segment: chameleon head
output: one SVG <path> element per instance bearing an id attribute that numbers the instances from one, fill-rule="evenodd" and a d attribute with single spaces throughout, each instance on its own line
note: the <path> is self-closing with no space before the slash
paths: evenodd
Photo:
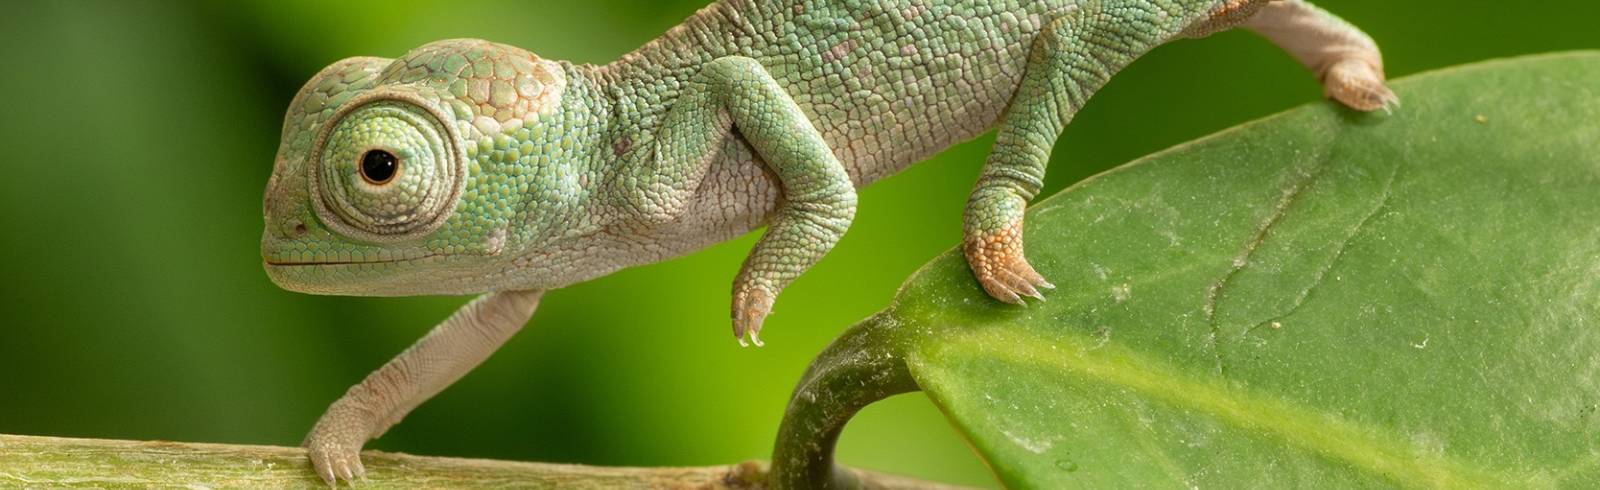
<path id="1" fill-rule="evenodd" d="M 565 129 L 575 115 L 561 106 L 567 77 L 560 64 L 541 59 L 521 49 L 477 40 L 450 40 L 428 44 L 394 60 L 368 57 L 344 59 L 324 69 L 302 88 L 288 109 L 274 171 L 266 190 L 262 254 L 269 277 L 285 289 L 324 294 L 397 295 L 463 293 L 532 285 L 504 284 L 493 271 L 506 269 L 515 254 L 573 231 L 568 220 L 584 195 L 582 164 L 562 156 L 581 136 Z"/>

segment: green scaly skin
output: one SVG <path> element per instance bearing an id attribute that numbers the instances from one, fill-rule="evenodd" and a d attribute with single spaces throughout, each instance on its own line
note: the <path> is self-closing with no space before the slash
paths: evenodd
<path id="1" fill-rule="evenodd" d="M 996 299 L 1014 304 L 1050 285 L 1028 265 L 1022 251 L 1022 210 L 1038 191 L 1052 144 L 1077 109 L 1117 71 L 1159 44 L 1245 25 L 1285 48 L 1320 76 L 1330 96 L 1364 111 L 1397 102 L 1385 86 L 1376 45 L 1356 29 L 1300 0 L 725 0 L 712 4 L 651 43 L 606 66 L 589 66 L 544 59 L 521 49 L 478 39 L 431 42 L 396 59 L 361 57 L 338 61 L 313 77 L 290 104 L 272 177 L 266 189 L 263 255 L 269 277 L 284 288 L 314 294 L 389 295 L 486 293 L 335 402 L 306 439 L 317 471 L 330 482 L 361 478 L 358 450 L 412 409 L 481 362 L 532 315 L 541 291 L 682 255 L 767 225 L 734 282 L 732 312 L 735 338 L 755 340 L 779 292 L 826 253 L 847 230 L 856 208 L 855 189 L 997 127 L 998 138 L 966 206 L 964 248 L 977 280 Z M 392 178 L 375 178 L 363 170 L 363 156 L 378 149 L 400 162 Z"/>

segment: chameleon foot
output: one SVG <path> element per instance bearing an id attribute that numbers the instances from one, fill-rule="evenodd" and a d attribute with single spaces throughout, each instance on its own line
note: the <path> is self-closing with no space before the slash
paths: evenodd
<path id="1" fill-rule="evenodd" d="M 340 480 L 348 482 L 353 486 L 358 480 L 365 481 L 366 477 L 359 453 L 367 437 L 367 431 L 363 430 L 358 412 L 336 403 L 318 422 L 301 445 L 307 449 L 315 472 L 330 486 L 337 487 Z"/>
<path id="2" fill-rule="evenodd" d="M 1324 72 L 1323 81 L 1327 95 L 1354 109 L 1370 112 L 1381 109 L 1387 112 L 1400 106 L 1399 98 L 1385 85 L 1382 71 L 1362 59 L 1350 58 L 1334 63 Z"/>
<path id="3" fill-rule="evenodd" d="M 748 333 L 749 341 L 759 347 L 763 345 L 759 335 L 764 319 L 770 312 L 773 305 L 775 295 L 769 292 L 763 287 L 751 285 L 740 288 L 734 295 L 732 308 L 733 330 L 736 339 L 741 346 L 747 346 L 746 335 Z"/>
<path id="4" fill-rule="evenodd" d="M 1037 288 L 1054 289 L 1054 285 L 1045 280 L 1027 261 L 1023 253 L 1022 224 L 1020 220 L 998 232 L 985 236 L 969 237 L 964 244 L 964 251 L 970 267 L 983 289 L 991 296 L 1003 302 L 1020 305 L 1024 304 L 1021 297 L 1026 296 L 1045 300 Z"/>

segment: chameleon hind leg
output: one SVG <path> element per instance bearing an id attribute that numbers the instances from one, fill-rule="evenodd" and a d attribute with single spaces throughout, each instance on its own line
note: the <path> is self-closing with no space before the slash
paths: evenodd
<path id="1" fill-rule="evenodd" d="M 1381 54 L 1375 42 L 1356 27 L 1341 19 L 1302 0 L 1281 0 L 1268 3 L 1242 24 L 1245 28 L 1254 31 L 1278 45 L 1312 71 L 1322 83 L 1327 96 L 1357 110 L 1371 111 L 1399 106 L 1399 98 L 1386 86 Z"/>
<path id="2" fill-rule="evenodd" d="M 731 313 L 735 338 L 744 346 L 746 335 L 759 346 L 761 326 L 781 290 L 819 260 L 840 240 L 854 217 L 857 199 L 854 185 L 847 172 L 802 110 L 756 59 L 729 55 L 704 65 L 663 119 L 656 149 L 656 174 L 679 180 L 663 187 L 674 190 L 659 193 L 658 202 L 674 203 L 693 188 L 698 177 L 674 177 L 681 175 L 702 175 L 714 149 L 736 129 L 754 149 L 778 181 L 782 194 L 767 228 L 746 259 L 734 283 Z"/>
<path id="3" fill-rule="evenodd" d="M 1240 25 L 1257 32 L 1285 49 L 1318 76 L 1329 96 L 1353 108 L 1368 111 L 1398 106 L 1398 99 L 1384 84 L 1382 61 L 1375 43 L 1357 28 L 1302 0 L 1230 0 L 1217 2 L 1206 16 L 1193 25 L 1174 25 L 1149 2 L 1089 1 L 1082 7 L 1047 23 L 1032 47 L 1023 80 L 1001 119 L 996 141 L 968 203 L 964 218 L 964 252 L 978 281 L 990 295 L 1001 301 L 1021 304 L 1023 295 L 1043 299 L 1037 288 L 1053 288 L 1026 260 L 1023 249 L 1023 211 L 1040 187 L 1051 147 L 1076 110 L 1116 72 L 1156 45 L 1176 36 L 1201 37 Z"/>
<path id="4" fill-rule="evenodd" d="M 1001 117 L 996 139 L 965 208 L 963 250 L 976 279 L 988 294 L 1003 302 L 1021 304 L 1024 296 L 1044 299 L 1038 288 L 1054 288 L 1025 259 L 1023 245 L 1023 218 L 1026 205 L 1039 191 L 1053 144 L 1078 109 L 1119 70 L 1155 46 L 1178 34 L 1183 27 L 1148 2 L 1093 2 L 1046 23 L 1031 47 L 1021 83 Z"/>
<path id="5" fill-rule="evenodd" d="M 319 419 L 303 443 L 318 475 L 331 486 L 342 480 L 353 483 L 366 477 L 359 453 L 365 442 L 381 435 L 419 405 L 453 383 L 486 359 L 527 322 L 538 304 L 541 291 L 504 291 L 485 295 L 467 304 L 413 345 L 348 390 L 344 396 L 335 401 Z"/>

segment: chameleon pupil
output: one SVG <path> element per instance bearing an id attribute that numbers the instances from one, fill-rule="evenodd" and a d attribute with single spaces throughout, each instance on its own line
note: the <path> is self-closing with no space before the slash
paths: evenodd
<path id="1" fill-rule="evenodd" d="M 394 177 L 399 165 L 398 158 L 391 153 L 383 150 L 370 150 L 363 155 L 361 163 L 361 175 L 368 183 L 381 185 L 388 182 Z"/>

